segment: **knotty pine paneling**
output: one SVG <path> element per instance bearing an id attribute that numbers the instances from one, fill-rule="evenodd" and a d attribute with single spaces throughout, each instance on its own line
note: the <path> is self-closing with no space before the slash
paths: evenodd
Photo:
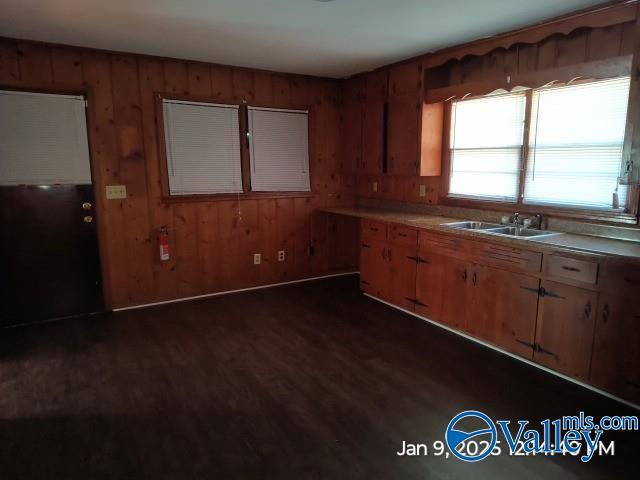
<path id="1" fill-rule="evenodd" d="M 332 215 L 315 212 L 316 207 L 346 204 L 354 199 L 355 177 L 344 177 L 339 155 L 340 135 L 337 81 L 172 59 L 105 52 L 79 48 L 0 39 L 0 87 L 61 91 L 86 92 L 89 100 L 88 122 L 106 302 L 114 308 L 303 278 L 356 267 L 358 255 L 352 248 L 358 231 L 355 221 L 338 220 Z M 161 183 L 156 125 L 154 92 L 168 92 L 265 104 L 310 106 L 313 110 L 310 120 L 310 159 L 312 195 L 308 197 L 221 200 L 162 202 Z M 170 233 L 171 261 L 159 261 L 157 233 L 161 226 L 167 226 Z M 105 185 L 122 184 L 127 186 L 128 198 L 123 200 L 105 200 Z M 277 250 L 286 250 L 286 262 L 277 262 Z M 253 266 L 253 253 L 262 253 L 262 264 Z M 314 256 L 309 256 L 310 245 L 314 250 Z"/>
<path id="2" fill-rule="evenodd" d="M 451 62 L 448 72 L 448 85 L 474 81 L 481 81 L 512 73 L 523 73 L 626 55 L 633 53 L 633 21 L 601 28 L 579 29 L 567 35 L 555 34 L 535 44 L 515 44 L 509 49 L 499 48 L 481 56 L 468 56 Z M 359 198 L 370 198 L 415 203 L 438 204 L 441 185 L 441 177 L 397 176 L 386 174 L 373 174 L 360 171 L 355 174 L 355 181 L 355 188 L 349 189 Z M 343 122 L 352 120 L 347 109 L 358 100 L 359 90 L 350 87 L 354 81 L 344 84 L 341 101 Z M 343 161 L 349 171 L 354 171 L 350 158 L 355 153 L 346 143 L 342 145 Z M 425 185 L 426 193 L 425 197 L 419 197 L 420 185 Z M 367 142 L 368 132 L 363 131 L 363 142 Z M 377 191 L 373 190 L 373 182 L 377 183 Z M 342 142 L 350 141 L 343 136 Z M 367 75 L 357 77 L 366 79 Z M 371 131 L 371 135 L 379 133 Z"/>

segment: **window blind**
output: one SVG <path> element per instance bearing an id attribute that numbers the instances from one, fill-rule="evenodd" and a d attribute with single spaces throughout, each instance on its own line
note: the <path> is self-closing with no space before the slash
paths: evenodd
<path id="1" fill-rule="evenodd" d="M 524 202 L 528 203 L 611 209 L 613 192 L 618 188 L 619 201 L 622 206 L 626 205 L 627 187 L 617 185 L 623 146 L 629 88 L 629 77 L 559 87 L 539 89 L 533 92 L 528 162 L 525 179 Z"/>
<path id="2" fill-rule="evenodd" d="M 491 96 L 454 102 L 452 106 L 451 133 L 450 138 L 451 166 L 449 196 L 489 199 L 504 201 L 513 201 L 517 198 L 526 102 L 524 93 Z"/>
<path id="3" fill-rule="evenodd" d="M 82 96 L 60 95 L 25 92 L 0 91 L 0 185 L 92 184 L 91 176 L 85 112 L 85 101 Z"/>
<path id="4" fill-rule="evenodd" d="M 248 107 L 250 145 L 251 185 L 252 191 L 310 191 L 308 140 L 308 111 L 269 109 L 254 107 Z"/>
<path id="5" fill-rule="evenodd" d="M 164 99 L 163 105 L 165 136 L 170 195 L 179 195 L 227 193 L 242 193 L 242 181 L 241 168 L 238 106 L 168 100 Z"/>

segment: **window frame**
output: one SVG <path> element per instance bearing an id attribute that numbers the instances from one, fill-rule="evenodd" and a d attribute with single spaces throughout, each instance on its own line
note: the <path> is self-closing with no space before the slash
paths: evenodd
<path id="1" fill-rule="evenodd" d="M 462 198 L 458 196 L 450 196 L 449 192 L 451 171 L 451 124 L 453 99 L 446 101 L 445 108 L 443 141 L 445 148 L 443 148 L 443 172 L 441 178 L 440 203 L 446 205 L 470 208 L 486 208 L 498 211 L 533 213 L 540 213 L 560 217 L 619 224 L 638 224 L 638 214 L 640 210 L 640 186 L 630 185 L 626 204 L 624 210 L 618 211 L 598 209 L 542 205 L 524 203 L 524 197 L 525 179 L 529 154 L 529 140 L 532 111 L 532 103 L 534 88 L 530 88 L 525 93 L 524 131 L 520 157 L 518 191 L 516 202 L 502 201 L 491 199 Z M 598 80 L 588 79 L 570 83 L 586 83 Z M 478 98 L 483 96 L 469 96 L 464 99 Z M 566 85 L 566 82 L 557 82 L 557 86 Z"/>
<path id="2" fill-rule="evenodd" d="M 302 105 L 249 102 L 231 97 L 213 97 L 167 92 L 154 92 L 156 133 L 156 146 L 158 154 L 161 194 L 161 201 L 166 204 L 224 200 L 244 200 L 274 198 L 304 198 L 313 196 L 312 146 L 311 127 L 315 112 L 313 105 Z M 239 106 L 239 133 L 241 168 L 242 192 L 234 193 L 211 193 L 205 194 L 171 195 L 169 187 L 168 161 L 166 147 L 164 125 L 163 100 L 189 101 L 196 102 Z M 308 114 L 309 133 L 308 137 L 309 155 L 309 169 L 310 191 L 258 192 L 251 190 L 251 179 L 248 137 L 248 106 L 276 109 L 306 110 Z"/>

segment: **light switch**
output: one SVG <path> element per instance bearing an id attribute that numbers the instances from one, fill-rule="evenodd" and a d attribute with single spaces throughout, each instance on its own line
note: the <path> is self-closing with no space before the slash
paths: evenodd
<path id="1" fill-rule="evenodd" d="M 372 184 L 372 188 L 373 192 L 377 192 L 378 190 L 378 182 L 375 182 L 375 180 Z"/>
<path id="2" fill-rule="evenodd" d="M 426 185 L 422 184 L 420 185 L 419 186 L 419 196 L 422 197 L 426 197 Z"/>
<path id="3" fill-rule="evenodd" d="M 106 185 L 106 199 L 123 199 L 127 198 L 126 185 Z"/>

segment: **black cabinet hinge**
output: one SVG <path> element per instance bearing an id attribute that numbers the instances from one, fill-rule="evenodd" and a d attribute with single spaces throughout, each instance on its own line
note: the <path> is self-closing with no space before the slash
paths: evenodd
<path id="1" fill-rule="evenodd" d="M 415 298 L 405 297 L 405 301 L 406 300 L 418 306 L 426 306 L 424 307 L 428 306 Z"/>
<path id="2" fill-rule="evenodd" d="M 553 292 L 548 291 L 543 287 L 535 288 L 520 286 L 521 289 L 533 292 L 534 293 L 541 297 L 545 297 L 546 296 L 554 298 L 564 299 L 566 298 L 562 296 Z"/>
<path id="3" fill-rule="evenodd" d="M 407 256 L 407 258 L 416 262 L 416 264 L 420 264 L 424 263 L 426 264 L 431 262 L 423 259 L 418 256 Z"/>

